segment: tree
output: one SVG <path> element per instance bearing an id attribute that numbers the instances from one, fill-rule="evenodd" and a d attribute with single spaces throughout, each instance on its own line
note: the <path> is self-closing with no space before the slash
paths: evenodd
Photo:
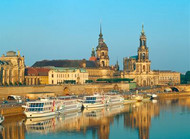
<path id="1" fill-rule="evenodd" d="M 187 71 L 185 75 L 185 79 L 186 83 L 190 83 L 190 71 Z"/>

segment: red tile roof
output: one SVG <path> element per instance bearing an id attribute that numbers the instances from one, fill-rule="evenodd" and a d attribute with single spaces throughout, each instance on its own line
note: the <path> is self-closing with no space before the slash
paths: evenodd
<path id="1" fill-rule="evenodd" d="M 25 69 L 25 75 L 28 76 L 48 76 L 48 73 L 50 69 L 48 68 L 39 68 L 29 67 Z"/>

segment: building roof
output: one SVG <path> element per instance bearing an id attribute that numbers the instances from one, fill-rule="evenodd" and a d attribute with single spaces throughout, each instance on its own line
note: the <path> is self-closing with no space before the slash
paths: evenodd
<path id="1" fill-rule="evenodd" d="M 98 48 L 107 50 L 108 48 L 105 42 L 101 42 L 103 43 L 99 43 L 97 47 L 97 50 Z"/>
<path id="2" fill-rule="evenodd" d="M 48 73 L 50 69 L 48 68 L 41 68 L 31 67 L 27 67 L 25 70 L 25 75 L 28 76 L 48 76 Z"/>
<path id="3" fill-rule="evenodd" d="M 168 70 L 152 70 L 155 72 L 166 73 L 170 72 L 174 73 L 178 73 L 179 72 Z"/>
<path id="4" fill-rule="evenodd" d="M 9 51 L 6 53 L 6 57 L 16 57 L 16 52 L 14 51 Z"/>
<path id="5" fill-rule="evenodd" d="M 32 67 L 45 67 L 49 66 L 58 67 L 73 67 L 78 68 L 83 67 L 82 65 L 85 61 L 86 65 L 86 68 L 97 68 L 99 67 L 97 63 L 95 61 L 81 60 L 45 60 L 41 61 L 37 61 Z"/>
<path id="6" fill-rule="evenodd" d="M 56 67 L 52 67 L 51 70 L 52 70 L 60 72 L 76 72 L 76 70 L 81 70 L 79 71 L 83 73 L 87 72 L 86 69 L 82 68 L 73 68 L 75 67 L 71 68 L 70 66 L 70 68 Z"/>
<path id="7" fill-rule="evenodd" d="M 89 61 L 96 61 L 98 59 L 94 56 L 91 56 L 89 59 Z"/>

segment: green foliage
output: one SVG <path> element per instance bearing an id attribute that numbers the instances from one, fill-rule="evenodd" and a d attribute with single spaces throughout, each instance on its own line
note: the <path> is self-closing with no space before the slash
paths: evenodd
<path id="1" fill-rule="evenodd" d="M 104 79 L 100 78 L 102 79 L 98 79 L 95 81 L 102 82 L 113 83 L 122 82 L 120 81 L 125 81 L 129 82 L 133 81 L 133 79 L 127 78 L 109 78 L 111 79 L 107 78 L 109 79 Z"/>
<path id="2" fill-rule="evenodd" d="M 76 84 L 76 81 L 74 80 L 64 80 L 64 83 L 69 84 Z"/>
<path id="3" fill-rule="evenodd" d="M 86 80 L 85 83 L 93 83 L 93 80 Z"/>
<path id="4" fill-rule="evenodd" d="M 13 83 L 11 81 L 9 85 L 12 86 L 13 86 Z"/>
<path id="5" fill-rule="evenodd" d="M 187 71 L 185 75 L 185 79 L 187 83 L 190 82 L 190 71 Z"/>
<path id="6" fill-rule="evenodd" d="M 14 85 L 17 86 L 18 84 L 18 82 L 15 82 Z"/>
<path id="7" fill-rule="evenodd" d="M 185 75 L 183 74 L 180 75 L 181 83 L 182 84 L 190 84 L 190 71 L 187 71 Z"/>

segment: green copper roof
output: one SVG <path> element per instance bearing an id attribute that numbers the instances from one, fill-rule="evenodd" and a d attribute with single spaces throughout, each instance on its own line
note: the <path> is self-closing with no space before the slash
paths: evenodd
<path id="1" fill-rule="evenodd" d="M 81 70 L 79 71 L 83 73 L 87 72 L 86 69 L 82 68 L 75 68 L 71 67 L 69 68 L 55 67 L 51 67 L 52 70 L 60 72 L 76 72 L 76 70 Z"/>

